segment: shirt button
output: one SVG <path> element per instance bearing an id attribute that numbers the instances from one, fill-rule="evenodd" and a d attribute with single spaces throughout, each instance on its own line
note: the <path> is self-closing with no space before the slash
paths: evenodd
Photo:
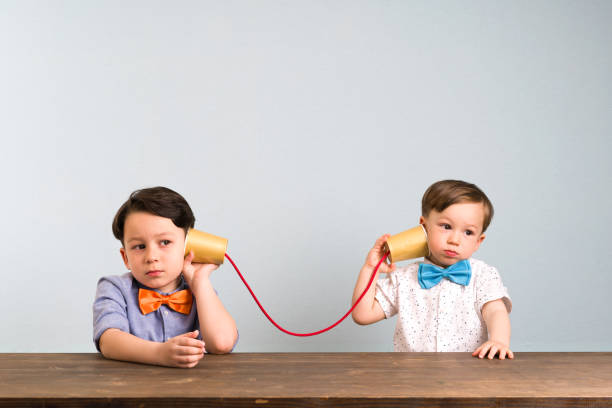
<path id="1" fill-rule="evenodd" d="M 166 317 L 168 315 L 168 311 L 166 310 L 163 312 Z"/>

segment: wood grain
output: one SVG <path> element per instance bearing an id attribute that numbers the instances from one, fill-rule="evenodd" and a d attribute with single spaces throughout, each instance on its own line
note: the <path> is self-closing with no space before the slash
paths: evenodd
<path id="1" fill-rule="evenodd" d="M 227 355 L 208 355 L 195 369 L 174 369 L 106 360 L 98 354 L 0 354 L 0 406 L 124 407 L 193 406 L 282 406 L 291 407 L 314 406 L 502 406 L 506 407 L 533 406 L 612 406 L 612 353 L 515 353 L 515 360 L 479 360 L 466 353 L 236 353 Z"/>

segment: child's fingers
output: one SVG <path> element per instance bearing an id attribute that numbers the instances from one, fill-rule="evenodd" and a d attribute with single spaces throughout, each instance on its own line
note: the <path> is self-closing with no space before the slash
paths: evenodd
<path id="1" fill-rule="evenodd" d="M 199 362 L 193 362 L 195 363 L 183 364 L 176 364 L 175 367 L 180 368 L 187 369 L 195 367 L 198 363 Z"/>
<path id="2" fill-rule="evenodd" d="M 383 246 L 387 239 L 391 235 L 385 234 L 377 239 L 374 245 L 367 255 L 366 260 L 366 264 L 371 267 L 375 267 L 384 255 L 383 250 Z M 387 264 L 383 262 L 380 267 L 379 271 L 383 273 L 388 273 L 394 269 L 389 270 L 385 268 Z"/>
<path id="3" fill-rule="evenodd" d="M 187 337 L 183 337 L 179 339 L 177 339 L 177 345 L 184 347 L 194 347 L 202 349 L 204 348 L 204 342 L 200 340 Z"/>
<path id="4" fill-rule="evenodd" d="M 200 270 L 210 275 L 211 273 L 217 269 L 218 269 L 219 265 L 213 264 L 202 264 L 202 266 Z M 198 265 L 197 263 L 196 265 Z"/>
<path id="5" fill-rule="evenodd" d="M 189 338 L 197 338 L 198 334 L 199 334 L 199 330 L 193 330 L 195 331 L 188 332 L 175 336 L 176 339 L 184 337 Z"/>
<path id="6" fill-rule="evenodd" d="M 488 357 L 489 359 L 493 359 L 499 350 L 499 348 L 495 345 L 493 345 L 490 350 Z"/>
<path id="7" fill-rule="evenodd" d="M 177 366 L 180 368 L 183 368 L 187 369 L 195 367 L 199 362 L 199 359 L 198 361 L 187 364 Z"/>
<path id="8" fill-rule="evenodd" d="M 199 332 L 198 330 L 194 330 L 194 331 L 184 333 L 180 335 L 176 336 L 177 337 L 182 337 L 197 338 Z"/>
<path id="9" fill-rule="evenodd" d="M 383 262 L 384 263 L 381 263 L 378 271 L 381 273 L 389 273 L 393 272 L 396 268 L 395 264 L 392 264 L 390 265 Z"/>
<path id="10" fill-rule="evenodd" d="M 181 362 L 186 363 L 196 362 L 203 358 L 204 357 L 204 353 L 202 352 L 200 353 L 194 354 L 190 354 L 182 355 L 178 357 L 181 361 Z"/>
<path id="11" fill-rule="evenodd" d="M 179 346 L 183 346 L 194 347 L 204 349 L 205 343 L 201 340 L 197 339 L 199 332 L 198 330 L 193 330 L 195 331 L 185 333 L 177 336 L 169 340 Z"/>
<path id="12" fill-rule="evenodd" d="M 193 250 L 190 250 L 189 254 L 185 257 L 185 263 L 187 264 L 191 264 L 195 256 L 195 255 Z"/>
<path id="13" fill-rule="evenodd" d="M 483 344 L 482 348 L 478 356 L 481 359 L 485 357 L 487 353 L 491 346 L 490 344 L 486 343 L 484 344 Z"/>
<path id="14" fill-rule="evenodd" d="M 192 362 L 179 365 L 179 368 L 192 368 L 198 365 L 198 364 L 200 360 L 198 359 L 199 360 L 195 361 Z"/>
<path id="15" fill-rule="evenodd" d="M 192 261 L 194 257 L 194 253 L 192 249 L 187 256 L 185 256 L 183 264 L 182 272 L 184 277 L 190 285 L 193 276 L 194 268 Z"/>
<path id="16" fill-rule="evenodd" d="M 510 350 L 508 350 L 508 355 L 509 359 L 514 359 L 514 355 L 512 351 Z"/>
<path id="17" fill-rule="evenodd" d="M 176 350 L 176 354 L 180 356 L 184 356 L 203 355 L 204 353 L 203 345 L 202 347 L 198 346 L 179 346 Z"/>
<path id="18" fill-rule="evenodd" d="M 183 367 L 192 367 L 196 365 L 203 357 L 203 354 L 199 355 L 186 355 L 178 356 L 175 358 L 175 362 L 178 366 Z"/>
<path id="19" fill-rule="evenodd" d="M 384 244 L 390 236 L 389 234 L 384 234 L 376 240 L 373 248 L 376 249 L 380 250 Z"/>

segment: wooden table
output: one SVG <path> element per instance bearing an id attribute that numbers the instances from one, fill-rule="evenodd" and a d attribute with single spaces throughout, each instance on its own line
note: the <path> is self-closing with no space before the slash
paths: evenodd
<path id="1" fill-rule="evenodd" d="M 441 406 L 551 406 L 612 407 L 612 353 L 516 353 L 514 360 L 479 360 L 466 353 L 236 353 L 222 356 L 209 355 L 194 369 L 174 369 L 107 360 L 96 354 L 0 354 L 0 406 L 75 407 L 81 406 L 162 407 L 170 406 L 193 407 L 246 406 L 276 407 L 329 406 Z"/>

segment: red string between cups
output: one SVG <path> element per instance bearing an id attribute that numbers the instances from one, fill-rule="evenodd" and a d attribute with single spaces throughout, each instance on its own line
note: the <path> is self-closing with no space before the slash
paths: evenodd
<path id="1" fill-rule="evenodd" d="M 376 266 L 373 272 L 366 288 L 348 312 L 336 322 L 328 327 L 315 332 L 307 333 L 297 333 L 289 331 L 285 329 L 275 322 L 263 307 L 249 285 L 246 281 L 238 268 L 230 256 L 226 252 L 225 256 L 230 262 L 255 301 L 263 313 L 274 326 L 281 331 L 287 334 L 300 337 L 306 337 L 320 334 L 332 329 L 344 320 L 354 309 L 359 303 L 369 289 L 382 262 L 386 259 L 390 252 L 386 252 Z"/>

